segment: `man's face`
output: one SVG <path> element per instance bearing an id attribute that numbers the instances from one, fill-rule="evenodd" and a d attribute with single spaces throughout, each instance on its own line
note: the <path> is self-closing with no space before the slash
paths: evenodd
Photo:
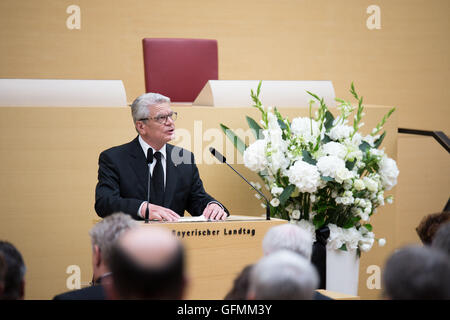
<path id="1" fill-rule="evenodd" d="M 164 103 L 159 105 L 148 107 L 150 112 L 149 115 L 149 119 L 138 124 L 138 130 L 144 140 L 148 143 L 153 147 L 159 149 L 166 143 L 174 139 L 175 135 L 175 128 L 174 121 L 169 117 L 165 121 L 161 119 L 161 123 L 155 119 L 162 116 L 167 116 L 173 112 L 169 104 L 168 103 Z"/>

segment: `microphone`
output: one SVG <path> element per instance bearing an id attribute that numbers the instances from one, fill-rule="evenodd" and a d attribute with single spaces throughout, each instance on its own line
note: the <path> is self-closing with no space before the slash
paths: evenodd
<path id="1" fill-rule="evenodd" d="M 214 148 L 210 146 L 209 150 L 212 155 L 219 161 L 222 163 L 224 163 L 228 166 L 235 172 L 256 191 L 259 195 L 263 197 L 263 198 L 266 202 L 266 220 L 270 220 L 270 207 L 268 199 L 264 196 L 264 194 L 257 189 L 246 179 L 237 171 L 230 165 L 226 162 L 226 158 Z"/>
<path id="2" fill-rule="evenodd" d="M 147 192 L 148 190 L 147 197 L 147 203 L 145 215 L 145 223 L 149 223 L 149 206 L 150 196 L 151 176 L 150 168 L 149 164 L 153 162 L 153 150 L 152 148 L 148 148 L 147 154 L 147 158 L 148 174 L 148 179 Z"/>

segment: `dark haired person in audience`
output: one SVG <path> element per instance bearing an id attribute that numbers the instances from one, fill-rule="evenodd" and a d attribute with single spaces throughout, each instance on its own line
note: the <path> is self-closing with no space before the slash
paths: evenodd
<path id="1" fill-rule="evenodd" d="M 6 270 L 6 263 L 4 259 L 2 254 L 0 252 L 0 297 L 2 297 L 4 289 L 4 281 Z"/>
<path id="2" fill-rule="evenodd" d="M 125 231 L 132 228 L 137 227 L 138 223 L 128 215 L 121 213 L 115 213 L 98 222 L 89 232 L 91 238 L 92 250 L 93 281 L 92 286 L 60 294 L 54 297 L 55 300 L 105 300 L 104 284 L 110 280 L 111 274 L 109 265 L 112 247 L 120 235 Z"/>
<path id="3" fill-rule="evenodd" d="M 183 299 L 186 285 L 184 248 L 177 238 L 167 229 L 155 226 L 141 226 L 124 232 L 112 249 L 111 256 L 111 268 L 113 281 L 107 286 L 107 294 L 110 299 L 152 299 L 163 300 L 167 299 L 174 300 Z"/>
<path id="4" fill-rule="evenodd" d="M 440 226 L 435 235 L 432 242 L 432 247 L 442 250 L 448 254 L 450 257 L 450 222 L 448 222 Z"/>
<path id="5" fill-rule="evenodd" d="M 5 300 L 23 300 L 25 295 L 25 278 L 26 268 L 21 254 L 17 248 L 12 244 L 6 241 L 0 241 L 0 253 L 3 257 L 5 265 L 4 280 L 4 286 L 2 294 L 0 297 L 0 299 Z"/>
<path id="6" fill-rule="evenodd" d="M 397 300 L 446 300 L 450 299 L 450 260 L 447 254 L 429 246 L 408 246 L 397 251 L 389 257 L 384 268 L 383 279 L 383 296 L 388 299 Z"/>
<path id="7" fill-rule="evenodd" d="M 239 275 L 234 279 L 233 285 L 229 292 L 228 292 L 224 298 L 224 300 L 246 300 L 248 291 L 250 274 L 252 269 L 253 265 L 247 265 L 247 266 L 243 268 Z"/>
<path id="8" fill-rule="evenodd" d="M 428 215 L 423 218 L 418 226 L 417 225 L 416 231 L 419 237 L 424 245 L 431 245 L 434 236 L 437 231 L 441 225 L 447 222 L 450 222 L 450 211 L 445 211 L 444 212 L 434 213 Z"/>
<path id="9" fill-rule="evenodd" d="M 251 271 L 250 276 L 249 287 L 247 295 L 247 300 L 310 300 L 314 299 L 314 293 L 317 288 L 319 279 L 316 271 L 312 264 L 306 259 L 300 255 L 288 250 L 280 250 L 262 258 L 254 266 Z"/>
<path id="10" fill-rule="evenodd" d="M 105 217 L 111 213 L 120 211 L 130 215 L 137 220 L 143 220 L 148 206 L 150 220 L 156 220 L 175 221 L 187 211 L 193 216 L 204 215 L 206 219 L 217 220 L 222 220 L 226 219 L 228 212 L 225 207 L 205 192 L 192 152 L 167 143 L 175 137 L 175 121 L 178 114 L 171 109 L 169 98 L 156 93 L 146 93 L 137 98 L 131 106 L 133 122 L 138 135 L 133 141 L 122 145 L 114 147 L 102 152 L 99 157 L 98 183 L 96 187 L 95 210 L 100 217 Z M 150 203 L 147 203 L 149 166 L 151 171 Z"/>

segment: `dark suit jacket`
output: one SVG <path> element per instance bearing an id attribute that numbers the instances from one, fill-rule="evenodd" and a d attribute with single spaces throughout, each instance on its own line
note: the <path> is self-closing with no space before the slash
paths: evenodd
<path id="1" fill-rule="evenodd" d="M 147 190 L 149 170 L 144 153 L 139 143 L 138 136 L 133 141 L 104 151 L 100 155 L 99 160 L 98 183 L 96 188 L 95 209 L 99 217 L 105 217 L 116 212 L 123 212 L 129 214 L 136 220 L 142 219 L 137 215 L 141 203 L 147 200 Z M 193 216 L 198 216 L 202 214 L 204 209 L 209 202 L 216 200 L 209 195 L 205 191 L 192 153 L 182 148 L 166 144 L 166 184 L 163 205 L 183 217 L 185 209 Z"/>
<path id="2" fill-rule="evenodd" d="M 103 286 L 101 285 L 93 285 L 95 286 L 91 286 L 84 288 L 80 289 L 71 291 L 57 295 L 52 299 L 55 300 L 105 300 L 106 298 Z"/>

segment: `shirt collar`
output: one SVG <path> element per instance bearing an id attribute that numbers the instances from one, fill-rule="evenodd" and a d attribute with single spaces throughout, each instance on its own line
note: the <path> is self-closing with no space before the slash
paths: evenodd
<path id="1" fill-rule="evenodd" d="M 154 153 L 159 151 L 161 154 L 163 159 L 166 159 L 166 143 L 160 150 L 156 150 L 149 145 L 144 141 L 140 135 L 139 135 L 138 139 L 141 147 L 144 153 L 145 157 L 147 157 L 147 153 L 149 148 L 152 148 Z"/>

